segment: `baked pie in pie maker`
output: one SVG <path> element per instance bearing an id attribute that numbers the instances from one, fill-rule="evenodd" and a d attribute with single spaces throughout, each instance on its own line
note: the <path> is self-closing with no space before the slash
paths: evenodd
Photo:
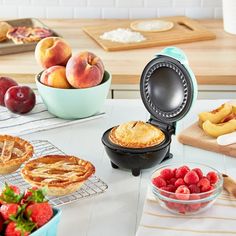
<path id="1" fill-rule="evenodd" d="M 150 118 L 147 122 L 139 121 L 129 121 L 109 129 L 102 135 L 102 141 L 113 168 L 122 168 L 131 169 L 133 176 L 138 176 L 141 169 L 146 169 L 154 166 L 172 157 L 170 151 L 171 139 L 172 135 L 176 133 L 177 127 L 177 122 L 183 118 L 189 111 L 193 103 L 197 96 L 197 85 L 194 74 L 188 64 L 187 58 L 183 51 L 175 47 L 167 47 L 162 51 L 152 60 L 147 64 L 142 73 L 140 81 L 140 90 L 142 101 L 145 107 L 150 114 Z"/>
<path id="2" fill-rule="evenodd" d="M 0 135 L 0 174 L 4 175 L 7 174 L 11 173 L 15 171 L 25 162 L 33 156 L 33 146 L 28 142 L 18 137 L 15 137 L 7 135 Z"/>
<path id="3" fill-rule="evenodd" d="M 60 155 L 46 155 L 30 161 L 25 164 L 21 171 L 21 174 L 24 180 L 33 186 L 46 189 L 46 195 L 55 196 L 61 196 L 65 195 L 70 194 L 78 190 L 89 177 L 95 173 L 95 168 L 91 162 L 86 161 L 74 156 Z"/>

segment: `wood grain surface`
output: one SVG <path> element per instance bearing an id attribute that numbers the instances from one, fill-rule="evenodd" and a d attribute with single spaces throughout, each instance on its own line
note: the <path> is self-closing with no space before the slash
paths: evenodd
<path id="1" fill-rule="evenodd" d="M 197 123 L 195 123 L 190 126 L 182 131 L 178 136 L 178 141 L 184 144 L 199 148 L 210 151 L 220 153 L 225 155 L 232 156 L 236 157 L 236 144 L 234 144 L 226 146 L 221 146 L 217 144 L 216 139 L 205 134 L 203 130 L 199 127 Z"/>
<path id="2" fill-rule="evenodd" d="M 182 43 L 188 43 L 198 41 L 214 39 L 216 37 L 214 33 L 204 27 L 196 21 L 186 17 L 171 17 L 167 18 L 159 18 L 162 20 L 166 20 L 170 21 L 174 23 L 174 27 L 168 31 L 158 32 L 140 32 L 145 38 L 146 40 L 140 42 L 124 43 L 115 42 L 108 40 L 101 39 L 100 36 L 107 32 L 114 30 L 118 28 L 127 28 L 131 29 L 130 24 L 134 21 L 132 20 L 123 21 L 122 24 L 119 22 L 114 22 L 111 24 L 104 24 L 99 27 L 93 26 L 84 27 L 83 30 L 94 40 L 106 51 L 115 51 L 136 49 L 143 48 L 159 46 L 170 45 Z"/>

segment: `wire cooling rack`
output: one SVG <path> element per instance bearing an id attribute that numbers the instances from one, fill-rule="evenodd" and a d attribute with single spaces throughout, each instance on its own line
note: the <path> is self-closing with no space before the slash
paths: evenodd
<path id="1" fill-rule="evenodd" d="M 52 197 L 48 197 L 49 202 L 54 206 L 59 206 L 63 205 L 85 198 L 94 196 L 102 193 L 108 188 L 107 184 L 97 177 L 93 175 L 93 176 L 88 179 L 79 190 L 69 195 L 63 196 Z M 35 141 L 31 141 L 31 143 L 34 147 L 35 154 L 32 158 L 36 158 L 43 155 L 57 154 L 61 154 L 65 155 L 65 153 L 48 141 L 44 140 L 33 140 Z M 21 176 L 20 171 L 22 167 L 15 172 L 11 174 L 5 175 L 0 176 L 0 181 L 2 185 L 6 182 L 13 185 L 17 185 L 22 191 L 31 186 L 29 184 L 25 182 Z"/>

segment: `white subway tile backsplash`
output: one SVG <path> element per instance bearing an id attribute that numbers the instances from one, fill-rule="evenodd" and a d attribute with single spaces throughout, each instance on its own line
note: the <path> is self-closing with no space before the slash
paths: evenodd
<path id="1" fill-rule="evenodd" d="M 135 5 L 132 1 L 124 0 L 116 0 L 116 6 L 119 7 L 143 7 L 143 0 L 136 0 L 135 3 Z"/>
<path id="2" fill-rule="evenodd" d="M 173 5 L 175 7 L 184 7 L 182 8 L 189 7 L 200 7 L 201 5 L 201 0 L 174 0 Z"/>
<path id="3" fill-rule="evenodd" d="M 102 18 L 107 18 L 107 19 L 111 18 L 116 19 L 124 19 L 129 18 L 129 10 L 126 8 L 103 8 L 102 11 Z"/>
<path id="4" fill-rule="evenodd" d="M 59 4 L 58 1 L 59 0 L 31 0 L 31 4 L 37 6 L 44 6 L 45 10 L 46 10 L 46 6 L 57 6 Z"/>
<path id="5" fill-rule="evenodd" d="M 186 16 L 199 19 L 208 18 L 214 18 L 214 9 L 212 8 L 186 8 Z"/>
<path id="6" fill-rule="evenodd" d="M 205 7 L 221 7 L 222 5 L 222 0 L 202 0 L 202 6 Z"/>
<path id="7" fill-rule="evenodd" d="M 174 0 L 144 0 L 144 6 L 149 7 L 172 7 L 173 1 Z"/>
<path id="8" fill-rule="evenodd" d="M 81 8 L 76 8 L 75 11 L 75 18 L 80 18 L 87 19 L 85 18 L 93 19 L 97 19 L 102 17 L 101 9 L 99 8 L 91 8 L 79 7 Z"/>
<path id="9" fill-rule="evenodd" d="M 223 16 L 222 8 L 215 8 L 214 17 L 214 18 L 219 19 L 221 19 Z"/>
<path id="10" fill-rule="evenodd" d="M 157 16 L 157 10 L 154 8 L 131 8 L 130 11 L 130 17 L 131 19 L 144 18 L 156 18 Z"/>
<path id="11" fill-rule="evenodd" d="M 6 5 L 20 5 L 18 6 L 26 5 L 30 4 L 30 0 L 3 0 L 3 3 Z"/>
<path id="12" fill-rule="evenodd" d="M 177 16 L 181 16 L 185 15 L 185 9 L 183 8 L 159 8 L 158 11 L 158 16 L 161 17 Z"/>
<path id="13" fill-rule="evenodd" d="M 115 0 L 87 0 L 88 2 L 88 6 L 91 7 L 110 7 L 115 6 Z"/>
<path id="14" fill-rule="evenodd" d="M 222 0 L 0 0 L 0 18 L 8 17 L 13 18 L 21 17 L 58 18 L 137 18 L 160 17 L 180 15 L 186 15 L 195 18 L 222 18 Z"/>
<path id="15" fill-rule="evenodd" d="M 18 8 L 14 6 L 8 7 L 10 6 L 1 6 L 0 9 L 0 17 L 3 18 L 14 18 L 18 16 Z"/>
<path id="16" fill-rule="evenodd" d="M 86 6 L 87 4 L 87 0 L 59 0 L 59 4 L 65 6 Z"/>
<path id="17" fill-rule="evenodd" d="M 23 18 L 27 17 L 38 18 L 45 18 L 46 16 L 46 9 L 44 7 L 28 6 L 22 6 L 24 7 L 19 7 L 19 17 Z"/>
<path id="18" fill-rule="evenodd" d="M 54 6 L 56 7 L 48 7 L 46 10 L 47 18 L 73 18 L 74 14 L 74 12 L 73 7 L 58 7 Z"/>

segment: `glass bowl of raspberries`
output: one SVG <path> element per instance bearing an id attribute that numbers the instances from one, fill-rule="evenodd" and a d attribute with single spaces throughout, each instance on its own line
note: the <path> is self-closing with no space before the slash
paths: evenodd
<path id="1" fill-rule="evenodd" d="M 163 166 L 161 166 L 152 173 L 151 180 L 151 187 L 155 198 L 159 200 L 161 206 L 171 212 L 177 214 L 181 214 L 190 215 L 199 213 L 211 207 L 214 202 L 221 192 L 223 188 L 223 179 L 220 172 L 213 168 L 204 164 L 194 163 L 188 163 L 184 165 L 176 163 Z"/>

